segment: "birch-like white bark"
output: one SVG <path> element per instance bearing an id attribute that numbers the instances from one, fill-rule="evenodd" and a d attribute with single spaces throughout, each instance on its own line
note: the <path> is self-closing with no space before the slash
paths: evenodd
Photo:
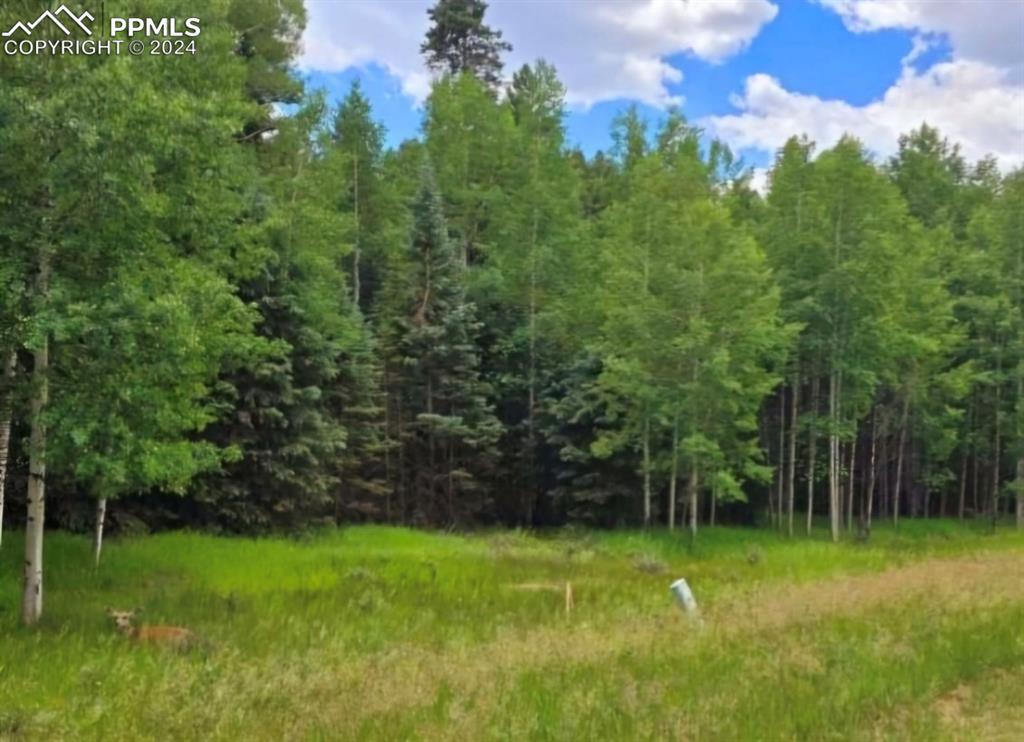
<path id="1" fill-rule="evenodd" d="M 106 498 L 98 498 L 97 503 L 94 536 L 93 546 L 94 558 L 94 564 L 98 568 L 101 556 L 103 541 L 107 501 Z"/>
<path id="2" fill-rule="evenodd" d="M 0 382 L 0 545 L 2 545 L 4 508 L 5 502 L 5 487 L 9 456 L 11 432 L 12 402 L 12 388 L 15 375 L 17 357 L 16 353 L 12 352 L 4 371 L 3 378 Z"/>

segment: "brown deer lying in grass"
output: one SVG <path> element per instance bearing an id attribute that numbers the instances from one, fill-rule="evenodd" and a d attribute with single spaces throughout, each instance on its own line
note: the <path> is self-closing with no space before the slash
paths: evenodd
<path id="1" fill-rule="evenodd" d="M 193 632 L 186 628 L 171 626 L 135 626 L 135 618 L 142 610 L 120 611 L 108 607 L 107 613 L 113 620 L 118 631 L 128 637 L 140 642 L 159 644 L 180 648 L 189 648 L 196 643 L 197 637 Z"/>

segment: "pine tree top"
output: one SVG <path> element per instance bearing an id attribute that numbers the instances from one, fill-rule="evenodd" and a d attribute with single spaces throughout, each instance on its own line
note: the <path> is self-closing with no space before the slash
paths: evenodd
<path id="1" fill-rule="evenodd" d="M 426 56 L 428 65 L 431 69 L 455 75 L 468 71 L 493 89 L 500 85 L 502 68 L 501 53 L 511 51 L 512 46 L 502 39 L 502 33 L 491 28 L 483 22 L 488 5 L 484 0 L 438 0 L 437 4 L 427 12 L 432 24 L 421 47 L 421 52 Z"/>

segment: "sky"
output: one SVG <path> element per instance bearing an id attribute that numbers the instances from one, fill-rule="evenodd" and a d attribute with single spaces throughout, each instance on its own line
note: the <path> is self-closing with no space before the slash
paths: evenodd
<path id="1" fill-rule="evenodd" d="M 514 46 L 506 58 L 506 74 L 541 57 L 554 65 L 567 89 L 567 129 L 570 142 L 590 154 L 610 146 L 609 128 L 615 115 L 633 102 L 653 125 L 674 105 L 709 135 L 725 140 L 762 179 L 775 151 L 793 134 L 806 134 L 824 150 L 846 133 L 856 134 L 879 159 L 895 151 L 899 135 L 926 121 L 960 144 L 969 160 L 995 154 L 1004 170 L 1024 164 L 1024 0 L 602 0 L 491 0 L 485 21 Z M 299 69 L 314 88 L 323 88 L 336 103 L 358 78 L 393 146 L 419 134 L 423 103 L 432 80 L 419 52 L 433 0 L 307 0 L 308 17 Z"/>

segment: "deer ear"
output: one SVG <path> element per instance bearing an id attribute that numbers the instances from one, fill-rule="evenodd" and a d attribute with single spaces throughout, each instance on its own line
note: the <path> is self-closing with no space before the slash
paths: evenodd
<path id="1" fill-rule="evenodd" d="M 143 608 L 139 607 L 138 607 L 134 609 L 133 608 L 132 614 L 134 615 L 143 613 Z"/>
<path id="2" fill-rule="evenodd" d="M 112 607 L 108 606 L 105 609 L 105 610 L 108 616 L 113 616 L 115 612 L 115 611 Z"/>

